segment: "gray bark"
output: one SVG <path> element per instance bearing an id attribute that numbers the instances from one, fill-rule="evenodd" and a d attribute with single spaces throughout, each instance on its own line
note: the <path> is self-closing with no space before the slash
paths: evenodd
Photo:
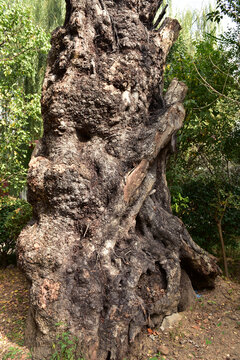
<path id="1" fill-rule="evenodd" d="M 172 149 L 171 141 L 182 125 L 185 114 L 182 102 L 186 93 L 186 86 L 175 78 L 163 98 L 163 73 L 167 55 L 180 30 L 179 22 L 168 18 L 164 20 L 159 31 L 152 30 L 152 20 L 159 2 L 155 0 L 108 0 L 67 0 L 67 11 L 65 25 L 54 31 L 42 95 L 42 113 L 44 121 L 44 134 L 29 165 L 28 184 L 29 200 L 34 208 L 34 220 L 21 234 L 18 241 L 18 260 L 30 283 L 30 308 L 26 337 L 36 360 L 49 359 L 57 330 L 55 324 L 60 321 L 66 324 L 68 331 L 79 339 L 79 350 L 87 360 L 119 360 L 126 356 L 137 336 L 146 326 L 159 326 L 164 317 L 177 311 L 181 298 L 181 274 L 184 269 L 184 278 L 189 277 L 194 287 L 212 287 L 219 271 L 214 259 L 195 244 L 179 219 L 172 214 L 165 173 L 167 158 Z"/>

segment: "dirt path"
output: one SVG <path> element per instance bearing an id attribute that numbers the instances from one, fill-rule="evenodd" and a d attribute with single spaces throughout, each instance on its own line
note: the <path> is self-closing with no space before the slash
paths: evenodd
<path id="1" fill-rule="evenodd" d="M 24 326 L 28 308 L 28 293 L 26 281 L 23 275 L 16 268 L 10 269 L 0 270 L 0 360 L 11 359 L 29 359 L 29 350 L 24 347 Z M 9 356 L 4 356 L 5 354 L 9 354 Z"/>
<path id="2" fill-rule="evenodd" d="M 160 330 L 153 334 L 146 335 L 141 338 L 142 354 L 130 358 L 130 360 L 162 359 L 173 360 L 186 360 L 190 359 L 207 360 L 240 360 L 240 284 L 225 281 L 220 278 L 217 281 L 215 290 L 207 291 L 199 293 L 194 307 L 188 311 L 181 313 L 182 317 L 181 321 L 173 328 L 163 332 Z"/>
<path id="3" fill-rule="evenodd" d="M 182 317 L 181 321 L 173 328 L 163 332 L 160 330 L 146 329 L 146 333 L 141 336 L 137 345 L 132 350 L 132 355 L 125 360 L 186 360 L 190 359 L 205 360 L 240 360 L 240 284 L 225 281 L 219 278 L 216 284 L 216 289 L 212 291 L 207 291 L 199 293 L 194 307 L 187 312 L 181 313 Z M 0 270 L 0 360 L 17 359 L 25 360 L 31 358 L 29 354 L 29 350 L 23 347 L 24 340 L 23 335 L 25 321 L 28 308 L 28 293 L 25 280 L 22 274 L 16 269 Z"/>

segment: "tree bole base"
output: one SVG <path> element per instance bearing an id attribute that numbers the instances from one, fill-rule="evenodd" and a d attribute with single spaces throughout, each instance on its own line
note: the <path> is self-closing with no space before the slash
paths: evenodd
<path id="1" fill-rule="evenodd" d="M 182 102 L 187 90 L 184 84 L 174 79 L 163 97 L 163 71 L 167 55 L 180 30 L 180 26 L 176 20 L 166 18 L 158 31 L 152 31 L 151 22 L 159 1 L 106 1 L 68 0 L 65 25 L 54 32 L 43 89 L 42 102 L 42 112 L 44 120 L 44 134 L 29 165 L 28 184 L 28 197 L 34 209 L 34 219 L 23 231 L 18 240 L 18 260 L 30 283 L 30 307 L 26 333 L 26 339 L 33 352 L 33 360 L 48 359 L 58 332 L 63 329 L 78 338 L 78 354 L 89 360 L 122 360 L 143 329 L 160 325 L 164 317 L 185 308 L 192 300 L 192 283 L 195 288 L 213 287 L 215 278 L 219 272 L 215 259 L 194 243 L 181 221 L 171 213 L 170 197 L 165 176 L 167 158 L 173 149 L 175 133 L 181 128 L 185 114 Z"/>

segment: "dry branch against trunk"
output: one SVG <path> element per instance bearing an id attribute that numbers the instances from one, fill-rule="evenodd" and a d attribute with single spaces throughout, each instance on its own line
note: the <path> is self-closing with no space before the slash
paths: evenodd
<path id="1" fill-rule="evenodd" d="M 36 360 L 49 358 L 57 329 L 55 324 L 60 321 L 66 324 L 70 332 L 79 338 L 79 347 L 87 360 L 122 360 L 129 350 L 137 335 L 147 326 L 158 326 L 165 316 L 175 312 L 183 305 L 181 297 L 183 285 L 190 287 L 189 277 L 195 287 L 212 287 L 219 270 L 214 260 L 193 242 L 181 221 L 171 213 L 170 198 L 165 176 L 166 159 L 171 151 L 171 141 L 182 125 L 185 114 L 182 102 L 186 93 L 186 86 L 175 78 L 163 98 L 163 72 L 167 55 L 180 30 L 178 21 L 166 18 L 158 31 L 152 31 L 152 23 L 158 4 L 158 0 L 108 0 L 68 0 L 65 25 L 54 32 L 42 94 L 42 112 L 44 120 L 44 134 L 30 163 L 28 178 L 29 200 L 34 208 L 34 219 L 19 237 L 18 246 L 19 263 L 29 280 L 31 301 L 26 337 Z"/>

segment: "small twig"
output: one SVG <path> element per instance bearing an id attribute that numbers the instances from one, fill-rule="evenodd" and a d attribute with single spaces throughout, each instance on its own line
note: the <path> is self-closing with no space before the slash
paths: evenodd
<path id="1" fill-rule="evenodd" d="M 210 167 L 208 163 L 208 161 L 203 154 L 199 154 L 206 166 L 211 175 L 214 176 L 214 174 Z"/>
<path id="2" fill-rule="evenodd" d="M 128 261 L 127 263 L 126 261 L 123 257 L 117 254 L 116 253 L 114 249 L 113 248 L 113 252 L 116 257 L 121 259 L 124 263 L 124 264 L 129 265 Z"/>
<path id="3" fill-rule="evenodd" d="M 202 80 L 205 87 L 208 87 L 206 88 L 213 90 L 211 91 L 217 94 L 221 97 L 226 98 L 226 99 L 236 103 L 239 105 L 240 105 L 240 102 L 225 95 L 221 93 L 211 86 L 207 81 L 200 73 L 197 68 L 196 64 L 193 61 L 193 64 L 197 73 Z"/>
<path id="4" fill-rule="evenodd" d="M 218 98 L 215 99 L 215 100 L 208 104 L 204 106 L 200 107 L 192 108 L 194 110 L 200 110 L 206 108 L 210 106 L 217 101 Z"/>
<path id="5" fill-rule="evenodd" d="M 142 303 L 139 303 L 140 306 L 142 310 L 146 320 L 147 319 L 148 319 L 147 313 L 145 308 L 144 307 Z"/>
<path id="6" fill-rule="evenodd" d="M 224 92 L 227 82 L 229 75 L 230 68 L 229 66 L 227 77 L 226 75 L 225 82 L 224 83 L 222 92 L 224 93 Z"/>
<path id="7" fill-rule="evenodd" d="M 209 54 L 209 59 L 212 64 L 217 70 L 223 74 L 228 76 L 229 75 L 230 65 L 229 68 L 228 73 L 226 73 L 219 68 L 213 61 L 210 55 Z"/>
<path id="8" fill-rule="evenodd" d="M 84 239 L 88 231 L 89 227 L 89 222 L 86 227 L 85 231 L 83 235 L 83 237 Z"/>
<path id="9" fill-rule="evenodd" d="M 11 57 L 3 59 L 0 59 L 0 61 L 4 62 L 13 60 L 14 59 L 17 57 L 30 50 L 34 48 L 28 48 L 26 49 L 25 49 L 16 54 Z"/>
<path id="10" fill-rule="evenodd" d="M 117 47 L 118 49 L 120 45 L 119 40 L 119 39 L 116 28 L 114 21 L 111 19 L 113 33 L 114 35 Z"/>

